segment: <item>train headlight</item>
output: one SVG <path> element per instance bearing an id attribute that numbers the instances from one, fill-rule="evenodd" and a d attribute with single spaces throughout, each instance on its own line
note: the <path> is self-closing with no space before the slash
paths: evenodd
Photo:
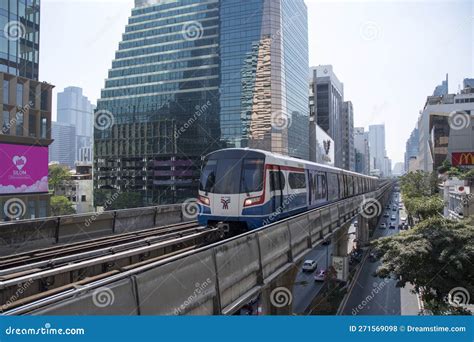
<path id="1" fill-rule="evenodd" d="M 262 196 L 257 197 L 249 198 L 244 201 L 244 205 L 245 207 L 254 205 L 259 204 L 261 203 L 263 199 Z"/>
<path id="2" fill-rule="evenodd" d="M 198 199 L 199 202 L 203 204 L 208 206 L 210 205 L 210 201 L 209 198 L 203 196 L 199 196 Z"/>

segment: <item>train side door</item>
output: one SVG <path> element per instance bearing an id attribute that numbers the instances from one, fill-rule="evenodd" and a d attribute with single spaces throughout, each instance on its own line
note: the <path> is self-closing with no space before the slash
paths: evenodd
<path id="1" fill-rule="evenodd" d="M 282 179 L 283 175 L 281 171 L 279 166 L 275 166 L 270 172 L 270 195 L 272 199 L 272 213 L 278 213 L 283 212 L 284 208 L 283 207 L 284 200 L 283 195 L 284 179 Z"/>

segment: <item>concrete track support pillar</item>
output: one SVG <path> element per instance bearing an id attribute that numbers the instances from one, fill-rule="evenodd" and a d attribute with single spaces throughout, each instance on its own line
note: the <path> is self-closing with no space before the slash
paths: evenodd
<path id="1" fill-rule="evenodd" d="M 261 292 L 260 308 L 260 314 L 265 315 L 289 315 L 293 314 L 292 304 L 293 302 L 293 295 L 292 293 L 298 271 L 298 267 L 293 264 L 286 272 L 276 279 Z"/>

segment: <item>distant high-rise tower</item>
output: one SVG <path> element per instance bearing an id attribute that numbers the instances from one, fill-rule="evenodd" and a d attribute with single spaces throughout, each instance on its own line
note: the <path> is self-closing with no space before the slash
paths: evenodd
<path id="1" fill-rule="evenodd" d="M 323 65 L 311 68 L 310 81 L 310 87 L 312 88 L 314 108 L 310 109 L 316 117 L 316 123 L 334 140 L 336 153 L 335 160 L 336 167 L 343 167 L 343 156 L 341 124 L 342 113 L 344 98 L 344 87 L 335 74 L 331 65 Z"/>
<path id="2" fill-rule="evenodd" d="M 448 74 L 446 74 L 446 80 L 442 81 L 441 85 L 436 86 L 435 90 L 434 91 L 433 96 L 443 96 L 448 94 L 449 90 L 448 78 Z"/>
<path id="3" fill-rule="evenodd" d="M 373 125 L 369 126 L 369 138 L 370 154 L 372 162 L 370 168 L 372 170 L 379 170 L 385 177 L 384 171 L 386 171 L 386 167 L 387 165 L 385 159 L 386 155 L 385 138 L 385 125 Z"/>
<path id="4" fill-rule="evenodd" d="M 353 106 L 351 100 L 343 103 L 342 113 L 340 122 L 341 136 L 342 162 L 341 167 L 346 170 L 355 171 L 355 160 L 354 137 L 354 119 Z"/>
<path id="5" fill-rule="evenodd" d="M 91 149 L 93 144 L 94 112 L 95 107 L 91 103 L 86 96 L 83 95 L 83 90 L 78 87 L 66 87 L 63 92 L 58 93 L 57 100 L 57 121 L 58 123 L 71 125 L 75 127 L 75 149 L 68 152 L 74 162 L 81 161 L 81 150 L 86 149 Z M 65 143 L 60 139 L 54 141 L 53 145 Z M 54 131 L 55 126 L 53 126 Z"/>

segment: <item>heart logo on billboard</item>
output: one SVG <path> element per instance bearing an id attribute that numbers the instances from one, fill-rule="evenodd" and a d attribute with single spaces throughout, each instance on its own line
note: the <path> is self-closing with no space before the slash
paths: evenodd
<path id="1" fill-rule="evenodd" d="M 21 171 L 24 167 L 26 165 L 27 161 L 26 157 L 22 156 L 21 157 L 17 156 L 14 156 L 12 160 L 14 165 Z"/>

